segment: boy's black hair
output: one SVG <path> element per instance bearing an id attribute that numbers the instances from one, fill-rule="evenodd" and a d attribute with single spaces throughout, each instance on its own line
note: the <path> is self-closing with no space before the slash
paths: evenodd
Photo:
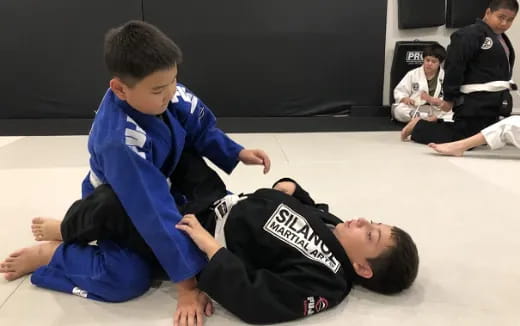
<path id="1" fill-rule="evenodd" d="M 359 277 L 357 282 L 366 288 L 382 294 L 392 294 L 397 293 L 411 286 L 416 277 L 418 272 L 419 260 L 418 252 L 415 244 L 409 234 L 399 228 L 394 226 L 391 230 L 391 236 L 394 242 L 393 246 L 382 253 L 379 257 L 368 260 L 373 272 L 373 277 L 369 279 Z"/>
<path id="2" fill-rule="evenodd" d="M 433 45 L 426 46 L 423 50 L 423 58 L 425 58 L 429 56 L 437 58 L 440 62 L 441 63 L 443 63 L 447 55 L 447 53 L 444 47 L 438 44 L 431 44 Z"/>
<path id="3" fill-rule="evenodd" d="M 510 11 L 518 12 L 519 9 L 519 5 L 517 0 L 491 0 L 489 5 L 488 6 L 489 9 L 494 12 L 495 11 L 502 9 L 512 10 Z"/>
<path id="4" fill-rule="evenodd" d="M 150 24 L 140 21 L 130 21 L 119 27 L 111 29 L 105 34 L 104 51 L 104 57 L 107 68 L 112 76 L 122 79 L 127 85 L 131 87 L 147 76 L 155 72 L 171 68 L 182 62 L 182 54 L 180 49 L 175 43 L 156 27 Z"/>

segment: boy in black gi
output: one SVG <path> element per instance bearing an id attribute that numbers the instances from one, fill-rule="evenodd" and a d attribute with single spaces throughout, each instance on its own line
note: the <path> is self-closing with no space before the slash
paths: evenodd
<path id="1" fill-rule="evenodd" d="M 175 171 L 180 189 L 187 195 L 189 202 L 180 212 L 196 213 L 186 215 L 176 227 L 188 234 L 209 259 L 208 265 L 199 275 L 199 288 L 227 309 L 246 322 L 262 324 L 293 320 L 323 311 L 340 303 L 356 283 L 378 292 L 390 294 L 408 288 L 416 278 L 419 260 L 416 246 L 408 234 L 399 228 L 372 222 L 361 218 L 344 222 L 328 212 L 327 206 L 315 203 L 306 191 L 291 179 L 281 179 L 270 189 L 261 189 L 246 196 L 228 195 L 224 185 L 216 173 L 209 168 L 200 157 L 185 152 Z M 94 239 L 110 239 L 137 252 L 158 272 L 161 268 L 152 252 L 136 231 L 109 185 L 104 185 L 97 188 L 91 196 L 74 204 L 57 230 L 33 230 L 37 239 L 72 241 L 85 244 Z M 227 249 L 213 237 L 212 232 L 218 237 L 220 232 Z M 207 209 L 215 199 L 222 198 L 214 207 Z M 209 304 L 204 311 L 209 316 L 213 308 Z M 200 324 L 202 315 L 193 317 Z M 89 289 L 81 289 L 88 293 Z"/>
<path id="2" fill-rule="evenodd" d="M 518 0 L 492 0 L 487 8 L 484 18 L 471 25 L 454 32 L 451 36 L 445 67 L 445 77 L 443 86 L 444 102 L 440 109 L 447 111 L 453 109 L 454 115 L 453 122 L 446 122 L 440 119 L 436 121 L 427 121 L 413 118 L 401 131 L 401 139 L 406 140 L 410 136 L 413 141 L 425 144 L 451 142 L 471 136 L 490 125 L 497 122 L 500 116 L 509 116 L 512 108 L 512 98 L 509 92 L 515 57 L 513 46 L 505 33 L 511 26 L 518 11 Z"/>

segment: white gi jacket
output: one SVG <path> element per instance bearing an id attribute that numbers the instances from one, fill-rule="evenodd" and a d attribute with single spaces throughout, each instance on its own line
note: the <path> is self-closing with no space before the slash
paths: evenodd
<path id="1" fill-rule="evenodd" d="M 418 106 L 421 106 L 418 112 L 425 112 L 424 116 L 431 114 L 435 115 L 438 118 L 442 118 L 446 120 L 451 120 L 452 112 L 444 112 L 437 107 L 430 105 L 420 98 L 422 92 L 429 93 L 427 78 L 426 77 L 423 66 L 413 69 L 408 72 L 394 89 L 394 97 L 396 102 L 392 106 L 392 116 L 397 120 L 403 122 L 408 122 L 411 118 L 411 114 L 415 112 Z M 444 71 L 441 66 L 437 79 L 437 85 L 433 97 L 442 98 L 442 85 L 444 78 Z M 410 97 L 415 102 L 416 106 L 411 106 L 400 102 L 403 98 Z"/>

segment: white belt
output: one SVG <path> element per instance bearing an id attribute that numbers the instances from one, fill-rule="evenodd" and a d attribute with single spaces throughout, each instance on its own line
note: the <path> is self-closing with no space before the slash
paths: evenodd
<path id="1" fill-rule="evenodd" d="M 93 187 L 96 188 L 101 185 L 104 184 L 98 176 L 94 173 L 92 169 L 89 172 L 89 180 Z M 166 181 L 169 189 L 171 189 L 171 180 L 168 178 L 166 178 Z"/>
<path id="2" fill-rule="evenodd" d="M 242 196 L 231 194 L 232 195 L 227 195 L 221 199 L 213 203 L 213 209 L 215 213 L 216 221 L 215 231 L 214 234 L 215 238 L 222 246 L 226 247 L 226 242 L 224 230 L 224 226 L 226 222 L 232 207 L 238 203 L 238 202 L 247 198 L 246 196 Z"/>
<path id="3" fill-rule="evenodd" d="M 92 171 L 94 170 L 90 170 L 89 173 L 89 180 L 93 187 L 96 188 L 101 185 L 103 184 L 103 183 L 99 177 Z"/>
<path id="4" fill-rule="evenodd" d="M 460 88 L 460 92 L 465 94 L 469 94 L 475 92 L 498 92 L 506 90 L 518 90 L 517 85 L 512 81 L 495 81 L 486 83 L 462 85 Z"/>

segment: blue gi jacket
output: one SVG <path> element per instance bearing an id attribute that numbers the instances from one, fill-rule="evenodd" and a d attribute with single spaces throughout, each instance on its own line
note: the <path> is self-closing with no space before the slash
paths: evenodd
<path id="1" fill-rule="evenodd" d="M 170 192 L 168 177 L 174 169 L 184 148 L 189 148 L 206 157 L 227 173 L 231 172 L 238 162 L 238 154 L 244 148 L 232 140 L 216 127 L 216 119 L 210 109 L 184 86 L 179 84 L 176 92 L 166 111 L 164 120 L 154 116 L 144 114 L 134 109 L 127 103 L 121 100 L 109 89 L 101 102 L 89 135 L 88 148 L 90 155 L 90 171 L 83 183 L 82 191 L 83 197 L 88 196 L 100 184 L 110 184 L 136 228 L 151 248 L 172 281 L 178 282 L 196 275 L 206 263 L 205 257 L 185 234 L 174 227 L 182 217 Z"/>

